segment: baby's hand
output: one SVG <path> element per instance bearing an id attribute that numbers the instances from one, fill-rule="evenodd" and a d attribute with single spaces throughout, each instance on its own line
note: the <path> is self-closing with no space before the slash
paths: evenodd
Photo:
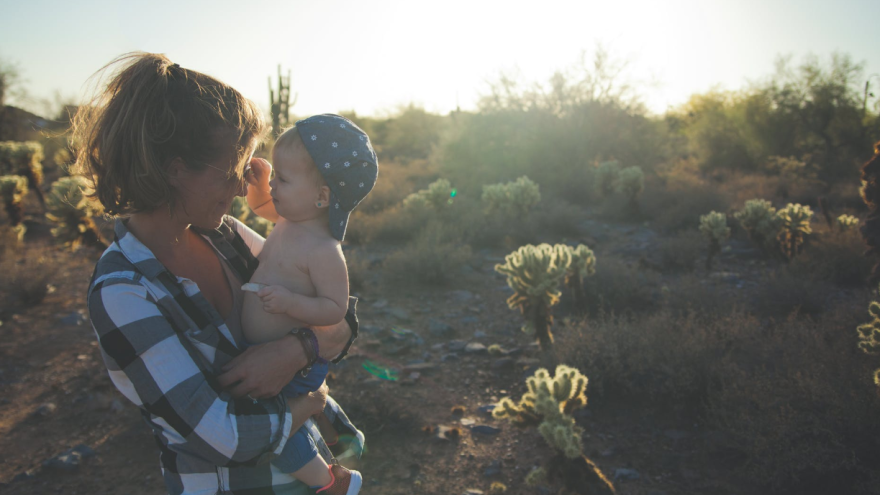
<path id="1" fill-rule="evenodd" d="M 251 172 L 247 177 L 248 184 L 258 187 L 262 190 L 268 190 L 269 186 L 270 177 L 272 170 L 272 165 L 267 160 L 260 158 L 252 158 L 251 163 L 250 161 Z"/>
<path id="2" fill-rule="evenodd" d="M 262 300 L 264 311 L 274 314 L 284 314 L 293 304 L 293 293 L 284 287 L 276 285 L 271 285 L 260 290 L 257 294 Z"/>

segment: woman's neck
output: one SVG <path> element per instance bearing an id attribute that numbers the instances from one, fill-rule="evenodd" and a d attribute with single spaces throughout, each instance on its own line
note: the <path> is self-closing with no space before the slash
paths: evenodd
<path id="1" fill-rule="evenodd" d="M 190 250 L 193 239 L 189 224 L 182 223 L 169 215 L 165 210 L 161 208 L 151 212 L 132 214 L 128 221 L 127 227 L 160 261 L 173 259 Z"/>

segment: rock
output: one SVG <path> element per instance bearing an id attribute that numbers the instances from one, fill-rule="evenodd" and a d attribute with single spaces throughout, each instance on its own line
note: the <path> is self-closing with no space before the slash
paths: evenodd
<path id="1" fill-rule="evenodd" d="M 431 371 L 436 369 L 438 365 L 435 363 L 424 362 L 418 363 L 408 364 L 404 366 L 403 370 L 409 372 L 417 371 L 422 372 L 427 371 Z"/>
<path id="2" fill-rule="evenodd" d="M 495 360 L 492 364 L 492 369 L 499 370 L 504 370 L 512 368 L 515 364 L 514 360 L 509 357 L 503 357 Z"/>
<path id="3" fill-rule="evenodd" d="M 120 401 L 117 399 L 115 399 L 111 401 L 110 406 L 110 410 L 116 413 L 122 412 L 124 409 L 124 404 Z"/>
<path id="4" fill-rule="evenodd" d="M 458 354 L 456 353 L 447 353 L 449 354 L 444 354 L 441 358 L 441 362 L 446 362 L 457 361 L 460 359 Z"/>
<path id="5" fill-rule="evenodd" d="M 429 320 L 429 332 L 434 335 L 441 337 L 449 336 L 454 333 L 454 328 L 450 325 L 443 322 L 439 320 L 433 318 Z"/>
<path id="6" fill-rule="evenodd" d="M 360 332 L 365 332 L 370 334 L 374 334 L 378 333 L 382 331 L 382 328 L 378 326 L 374 325 L 362 325 L 358 328 Z"/>
<path id="7" fill-rule="evenodd" d="M 474 294 L 472 292 L 465 290 L 456 290 L 448 292 L 448 296 L 451 298 L 458 301 L 465 302 L 471 301 L 474 297 Z"/>
<path id="8" fill-rule="evenodd" d="M 411 318 L 409 312 L 401 308 L 391 308 L 386 310 L 387 313 L 396 318 L 402 320 L 407 321 Z"/>
<path id="9" fill-rule="evenodd" d="M 14 483 L 17 482 L 29 480 L 35 478 L 36 472 L 32 471 L 26 471 L 18 474 L 10 480 Z"/>
<path id="10" fill-rule="evenodd" d="M 614 471 L 613 481 L 616 481 L 620 479 L 623 480 L 640 480 L 640 473 L 634 469 L 624 468 L 619 468 Z"/>
<path id="11" fill-rule="evenodd" d="M 48 460 L 43 462 L 43 467 L 50 469 L 69 472 L 76 471 L 79 467 L 83 460 L 92 457 L 96 455 L 93 449 L 84 444 L 80 444 L 68 450 L 63 452 Z"/>
<path id="12" fill-rule="evenodd" d="M 476 409 L 484 414 L 491 415 L 496 406 L 495 404 L 488 404 L 490 405 L 486 405 L 480 406 Z"/>
<path id="13" fill-rule="evenodd" d="M 384 299 L 382 299 L 375 302 L 371 305 L 372 308 L 377 309 L 381 309 L 387 306 L 388 305 L 388 301 Z"/>
<path id="14" fill-rule="evenodd" d="M 38 407 L 33 414 L 34 416 L 39 417 L 47 417 L 51 415 L 56 412 L 57 408 L 56 404 L 52 403 L 45 403 Z"/>
<path id="15" fill-rule="evenodd" d="M 487 425 L 476 425 L 471 428 L 472 433 L 477 433 L 483 435 L 493 436 L 499 434 L 502 430 L 499 428 Z"/>
<path id="16" fill-rule="evenodd" d="M 500 459 L 496 459 L 490 463 L 488 467 L 485 469 L 484 474 L 485 477 L 492 477 L 497 475 L 501 473 L 501 470 L 503 466 L 503 461 Z"/>
<path id="17" fill-rule="evenodd" d="M 474 331 L 473 337 L 477 339 L 486 338 L 487 336 L 486 332 L 482 331 L 476 331 L 475 333 Z"/>
<path id="18" fill-rule="evenodd" d="M 484 492 L 481 490 L 473 488 L 469 488 L 467 489 L 466 489 L 463 495 L 483 495 Z"/>
<path id="19" fill-rule="evenodd" d="M 86 322 L 87 320 L 85 316 L 79 312 L 75 312 L 59 317 L 59 321 L 64 325 L 73 326 L 79 326 Z"/>
<path id="20" fill-rule="evenodd" d="M 474 324 L 479 323 L 479 318 L 474 316 L 466 316 L 459 318 L 459 321 L 464 324 Z"/>
<path id="21" fill-rule="evenodd" d="M 456 352 L 464 350 L 468 344 L 464 341 L 460 340 L 452 340 L 447 343 L 447 348 L 449 351 Z"/>
<path id="22" fill-rule="evenodd" d="M 465 352 L 471 354 L 485 354 L 488 352 L 486 346 L 480 343 L 474 342 L 467 344 L 465 348 Z"/>

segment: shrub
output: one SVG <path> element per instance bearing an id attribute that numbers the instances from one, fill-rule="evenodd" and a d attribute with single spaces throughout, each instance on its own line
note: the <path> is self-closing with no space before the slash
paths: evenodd
<path id="1" fill-rule="evenodd" d="M 52 230 L 52 234 L 60 241 L 74 249 L 78 248 L 81 243 L 103 249 L 109 245 L 94 222 L 93 217 L 102 213 L 96 202 L 90 201 L 85 194 L 87 183 L 86 179 L 80 176 L 63 177 L 52 184 L 50 193 L 47 199 L 47 210 L 46 217 L 57 224 Z"/>
<path id="2" fill-rule="evenodd" d="M 7 298 L 11 299 L 9 306 L 17 306 L 21 305 L 27 307 L 38 305 L 42 302 L 48 293 L 48 285 L 51 276 L 57 268 L 41 255 L 28 252 L 26 256 L 18 259 L 8 256 L 4 258 L 0 270 L 4 275 L 0 280 L 0 292 L 6 293 Z"/>
<path id="3" fill-rule="evenodd" d="M 630 203 L 635 203 L 637 195 L 643 191 L 644 187 L 644 174 L 641 168 L 637 166 L 624 168 L 620 171 L 614 188 L 619 192 L 623 194 L 629 199 Z"/>
<path id="4" fill-rule="evenodd" d="M 26 227 L 22 224 L 23 218 L 22 203 L 24 196 L 27 191 L 27 180 L 24 176 L 10 175 L 8 176 L 0 176 L 0 198 L 4 202 L 4 207 L 12 229 L 21 242 Z"/>
<path id="5" fill-rule="evenodd" d="M 604 257 L 602 263 L 598 264 L 595 275 L 588 278 L 585 284 L 585 299 L 587 307 L 591 314 L 596 314 L 601 310 L 608 312 L 619 312 L 632 311 L 641 312 L 655 309 L 659 301 L 658 294 L 660 277 L 657 273 L 649 270 L 639 270 L 617 259 Z"/>
<path id="6" fill-rule="evenodd" d="M 844 287 L 864 287 L 868 275 L 871 269 L 872 261 L 864 255 L 865 246 L 860 238 L 854 235 L 841 235 L 829 232 L 814 239 L 790 265 L 788 270 L 808 284 L 832 283 Z"/>
<path id="7" fill-rule="evenodd" d="M 408 245 L 403 249 L 396 251 L 386 258 L 383 265 L 390 277 L 403 282 L 433 284 L 444 284 L 460 277 L 461 271 L 464 266 L 471 258 L 471 247 L 461 245 L 454 232 L 440 224 L 434 223 L 427 227 Z"/>
<path id="8" fill-rule="evenodd" d="M 759 314 L 772 317 L 784 317 L 797 310 L 801 314 L 816 316 L 823 312 L 827 304 L 827 285 L 824 281 L 815 279 L 809 272 L 799 272 L 787 267 L 776 272 L 770 273 L 760 283 L 752 294 L 752 307 Z"/>
<path id="9" fill-rule="evenodd" d="M 482 200 L 486 205 L 487 213 L 492 214 L 498 212 L 510 216 L 518 215 L 524 217 L 541 199 L 539 186 L 524 175 L 513 182 L 484 185 L 482 191 Z"/>
<path id="10" fill-rule="evenodd" d="M 577 311 L 582 312 L 586 311 L 586 305 L 584 289 L 584 280 L 588 277 L 596 274 L 596 259 L 594 253 L 585 245 L 581 244 L 574 248 L 569 247 L 570 256 L 572 260 L 568 271 L 565 276 L 566 285 L 572 290 L 575 306 Z"/>
<path id="11" fill-rule="evenodd" d="M 29 188 L 37 194 L 42 205 L 44 200 L 40 186 L 43 180 L 42 162 L 43 158 L 43 149 L 40 143 L 32 141 L 23 142 L 3 141 L 0 145 L 0 175 L 19 175 L 27 178 Z"/>
<path id="12" fill-rule="evenodd" d="M 507 276 L 507 283 L 515 293 L 506 300 L 510 309 L 519 309 L 526 319 L 523 329 L 526 333 L 536 335 L 543 349 L 547 350 L 554 340 L 550 329 L 553 322 L 551 308 L 558 303 L 560 295 L 559 286 L 565 277 L 571 263 L 571 253 L 567 246 L 559 244 L 552 246 L 548 244 L 526 245 L 507 255 L 504 264 L 495 265 L 496 271 Z"/>
<path id="13" fill-rule="evenodd" d="M 665 272 L 689 272 L 693 271 L 697 260 L 702 255 L 704 242 L 703 236 L 697 230 L 689 230 L 667 236 L 662 237 L 659 241 L 656 248 L 656 252 L 660 260 L 660 269 Z"/>

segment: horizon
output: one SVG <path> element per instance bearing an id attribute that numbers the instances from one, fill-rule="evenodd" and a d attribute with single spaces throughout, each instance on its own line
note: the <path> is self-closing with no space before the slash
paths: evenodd
<path id="1" fill-rule="evenodd" d="M 244 7 L 231 0 L 208 3 L 158 1 L 145 10 L 136 4 L 99 0 L 77 5 L 48 0 L 23 3 L 0 0 L 4 12 L 21 21 L 0 33 L 0 61 L 16 66 L 29 99 L 8 102 L 32 112 L 50 107 L 57 91 L 62 101 L 81 100 L 88 78 L 118 55 L 137 50 L 167 54 L 175 63 L 223 79 L 268 112 L 269 105 L 267 77 L 276 85 L 277 66 L 291 73 L 291 98 L 298 96 L 291 115 L 354 111 L 360 116 L 383 117 L 412 104 L 443 115 L 454 109 L 475 110 L 478 98 L 503 74 L 517 74 L 526 85 L 546 83 L 554 72 L 570 70 L 584 53 L 589 63 L 598 45 L 606 47 L 612 59 L 629 64 L 622 77 L 635 85 L 636 93 L 651 114 L 660 115 L 685 103 L 692 95 L 714 90 L 739 90 L 772 75 L 777 58 L 789 56 L 796 67 L 811 53 L 827 65 L 832 53 L 841 53 L 864 65 L 863 77 L 880 86 L 880 54 L 871 49 L 880 39 L 871 22 L 880 15 L 880 3 L 854 0 L 831 6 L 817 1 L 795 2 L 791 0 L 700 3 L 692 0 L 677 0 L 659 5 L 642 0 L 620 4 L 548 1 L 537 10 L 522 2 L 446 2 L 441 8 L 428 4 L 412 4 L 395 0 L 368 5 L 342 0 L 315 5 L 300 1 L 259 0 Z M 260 19 L 260 27 L 249 30 L 241 19 Z M 70 37 L 71 25 L 86 36 Z M 214 50 L 204 50 L 206 39 L 213 43 Z"/>

